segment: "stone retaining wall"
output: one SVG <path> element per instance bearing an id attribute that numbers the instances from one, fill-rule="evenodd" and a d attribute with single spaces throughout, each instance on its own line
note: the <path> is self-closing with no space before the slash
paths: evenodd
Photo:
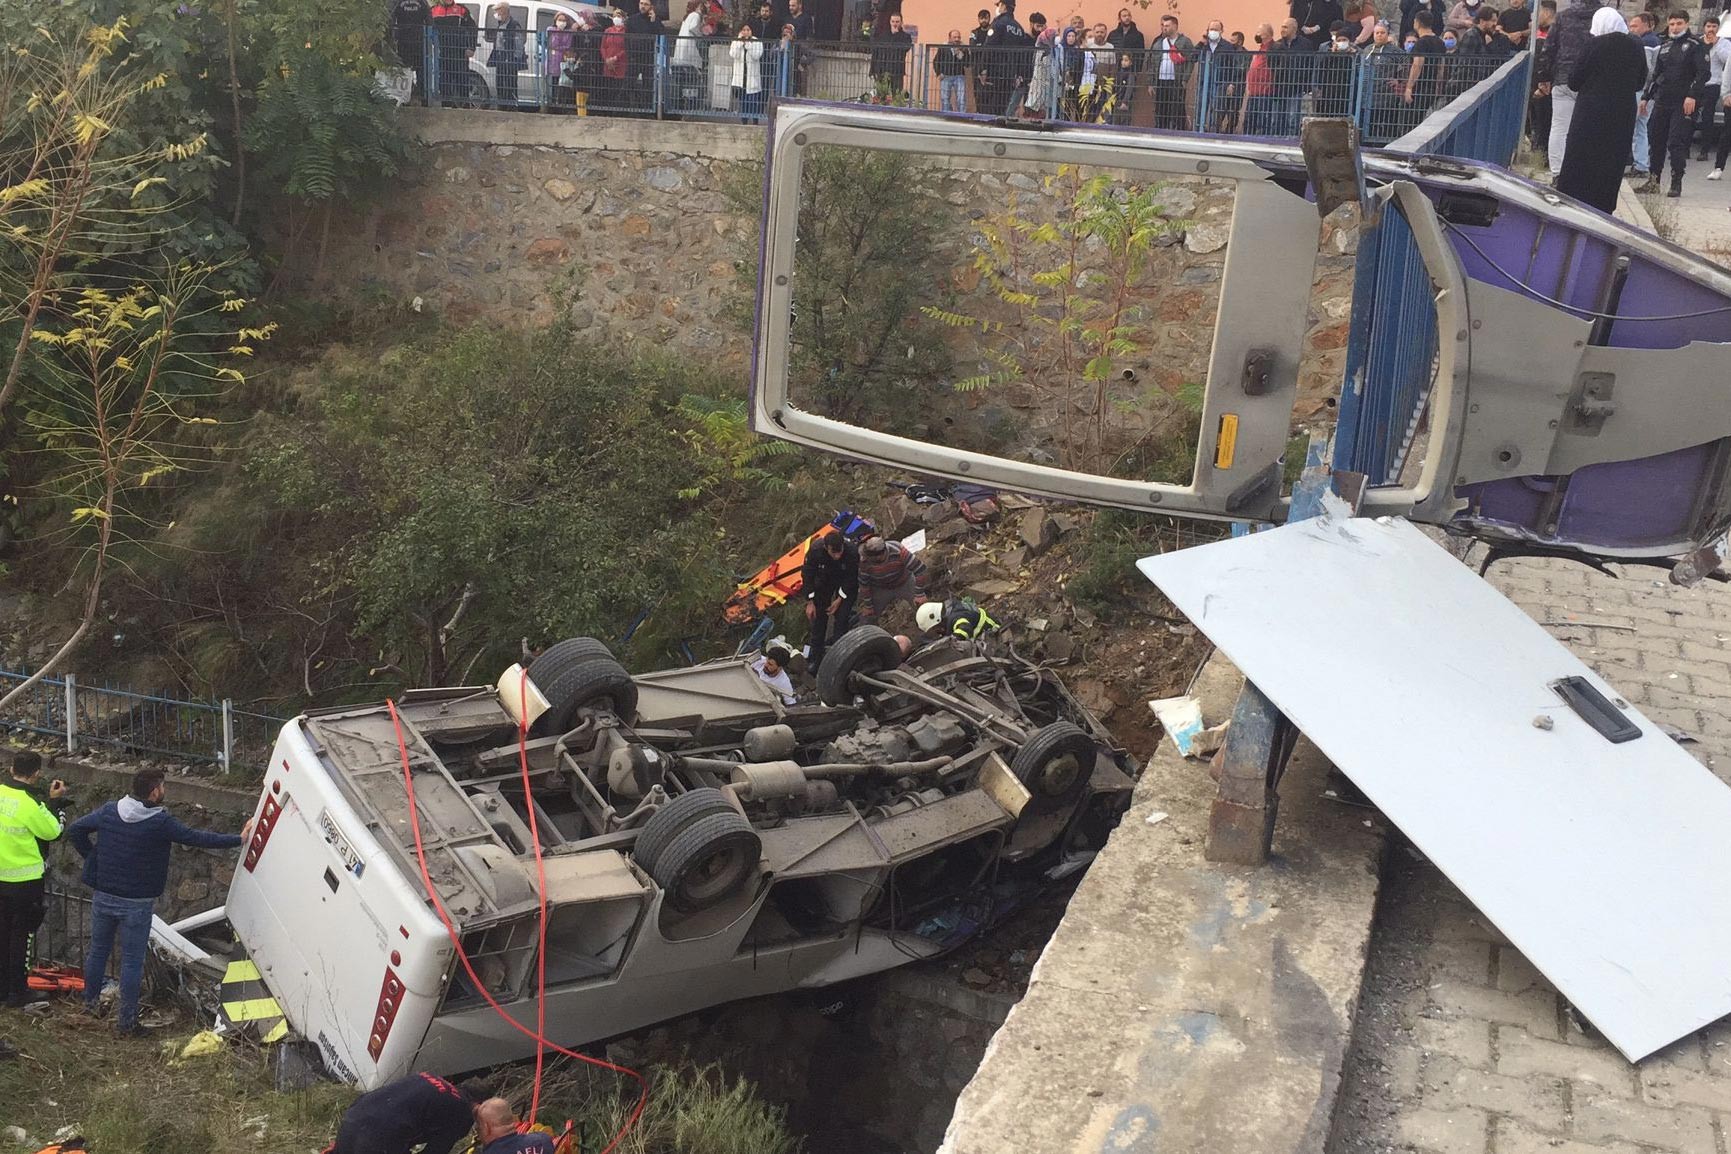
<path id="1" fill-rule="evenodd" d="M 758 223 L 755 211 L 740 212 L 727 193 L 730 182 L 743 181 L 748 193 L 764 146 L 762 129 L 735 125 L 405 109 L 402 114 L 424 147 L 418 172 L 397 197 L 332 229 L 320 289 L 416 299 L 457 323 L 544 326 L 565 310 L 579 331 L 604 328 L 615 339 L 648 341 L 743 371 L 749 352 L 749 279 L 755 267 Z M 1154 322 L 1143 379 L 1168 390 L 1199 379 L 1207 354 L 1230 215 L 1230 192 L 1197 180 L 1172 194 L 1175 208 L 1189 208 L 1194 227 L 1155 261 L 1159 291 L 1151 299 Z M 1326 228 L 1296 415 L 1301 419 L 1318 411 L 1340 383 L 1350 304 L 1353 235 Z M 957 219 L 956 252 L 937 254 L 954 288 L 967 288 L 969 219 L 996 200 L 993 190 L 1031 180 L 1027 176 L 995 175 L 982 163 L 965 172 L 953 167 L 938 185 Z"/>

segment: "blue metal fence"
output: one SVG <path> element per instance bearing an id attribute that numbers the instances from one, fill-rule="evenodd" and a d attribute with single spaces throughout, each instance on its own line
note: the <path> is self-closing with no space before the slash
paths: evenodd
<path id="1" fill-rule="evenodd" d="M 1530 71 L 1529 52 L 1512 60 L 1455 54 L 1431 59 L 1415 82 L 1406 52 L 1223 51 L 1172 64 L 1149 53 L 1128 55 L 1111 48 L 1069 47 L 1058 41 L 1046 49 L 961 50 L 966 68 L 948 90 L 951 111 L 959 94 L 965 111 L 986 115 L 1029 114 L 1060 121 L 1151 125 L 1162 129 L 1283 138 L 1297 137 L 1302 120 L 1315 116 L 1351 117 L 1368 145 L 1381 146 L 1417 130 L 1430 114 L 1453 101 L 1470 103 L 1476 113 L 1453 119 L 1447 134 L 1428 134 L 1425 145 L 1410 150 L 1489 158 L 1506 141 L 1513 144 L 1505 121 L 1525 107 L 1501 90 L 1488 109 L 1472 93 L 1504 71 Z M 801 42 L 580 30 L 522 33 L 520 47 L 490 30 L 427 28 L 420 76 L 426 103 L 462 107 L 652 117 L 759 118 L 772 96 L 890 103 L 937 110 L 947 108 L 940 70 L 955 72 L 948 46 L 884 40 Z"/>
<path id="2" fill-rule="evenodd" d="M 1423 428 L 1437 364 L 1438 335 L 1433 286 L 1410 227 L 1396 202 L 1387 202 L 1376 225 L 1359 238 L 1352 317 L 1336 436 L 1334 468 L 1364 472 L 1372 486 L 1398 484 L 1413 444 Z M 1389 145 L 1390 150 L 1422 155 L 1443 155 L 1507 165 L 1518 150 L 1531 87 L 1531 54 L 1521 54 L 1460 93 Z"/>
<path id="3" fill-rule="evenodd" d="M 33 684 L 0 715 L 0 729 L 48 735 L 64 741 L 69 752 L 87 745 L 114 748 L 128 752 L 216 764 L 229 772 L 237 765 L 263 763 L 285 719 L 235 708 L 232 701 L 206 702 L 188 701 L 105 686 L 88 686 L 70 674 L 58 678 L 46 677 Z M 0 695 L 30 678 L 28 671 L 0 668 Z"/>

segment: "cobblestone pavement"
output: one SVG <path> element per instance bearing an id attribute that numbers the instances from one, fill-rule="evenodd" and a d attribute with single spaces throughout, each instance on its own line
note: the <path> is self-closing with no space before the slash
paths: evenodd
<path id="1" fill-rule="evenodd" d="M 1632 1066 L 1577 1018 L 1550 985 L 1427 860 L 1397 838 L 1390 851 L 1349 1069 L 1328 1152 L 1342 1154 L 1416 1150 L 1438 1154 L 1731 1154 L 1731 1018 Z M 1731 587 L 1712 583 L 1692 591 L 1670 587 L 1663 569 L 1622 568 L 1620 581 L 1564 561 L 1502 560 L 1489 571 L 1493 584 L 1540 621 L 1654 721 L 1675 727 L 1696 740 L 1684 747 L 1731 784 Z"/>

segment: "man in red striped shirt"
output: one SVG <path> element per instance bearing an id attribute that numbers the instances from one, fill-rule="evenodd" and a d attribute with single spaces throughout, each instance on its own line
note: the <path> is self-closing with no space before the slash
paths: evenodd
<path id="1" fill-rule="evenodd" d="M 859 567 L 859 586 L 860 594 L 859 617 L 862 624 L 875 624 L 881 614 L 898 601 L 907 601 L 917 607 L 927 601 L 928 576 L 925 566 L 918 556 L 899 543 L 888 542 L 878 535 L 865 540 L 861 549 Z"/>

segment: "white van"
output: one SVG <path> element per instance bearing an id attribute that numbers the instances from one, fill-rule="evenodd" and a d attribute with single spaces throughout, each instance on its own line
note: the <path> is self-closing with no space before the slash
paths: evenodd
<path id="1" fill-rule="evenodd" d="M 524 30 L 524 64 L 518 78 L 517 101 L 518 106 L 534 106 L 550 102 L 550 93 L 542 90 L 544 66 L 538 66 L 545 32 L 553 27 L 558 13 L 573 17 L 583 13 L 596 28 L 602 27 L 611 18 L 610 6 L 581 3 L 551 3 L 535 0 L 528 3 L 513 2 L 510 7 L 511 14 Z M 496 78 L 490 62 L 495 46 L 491 36 L 498 26 L 492 4 L 463 3 L 478 26 L 476 51 L 468 62 L 473 84 L 483 90 L 468 94 L 471 100 L 483 101 L 489 107 L 497 106 Z"/>
<path id="2" fill-rule="evenodd" d="M 632 678 L 592 639 L 566 640 L 492 687 L 411 691 L 396 704 L 316 710 L 285 724 L 271 757 L 253 835 L 234 877 L 225 907 L 236 938 L 293 1029 L 317 1045 L 331 1074 L 369 1088 L 415 1069 L 452 1073 L 532 1055 L 535 1043 L 504 1021 L 488 999 L 531 1027 L 536 1017 L 541 888 L 528 821 L 539 827 L 547 911 L 545 1007 L 549 1038 L 567 1047 L 597 1041 L 727 1000 L 841 981 L 938 954 L 991 925 L 1019 900 L 1089 861 L 1127 803 L 1134 765 L 1049 671 L 956 642 L 936 642 L 904 660 L 896 638 L 862 626 L 832 645 L 818 679 L 819 704 L 786 706 L 743 658 Z M 525 795 L 516 717 L 527 712 L 530 797 Z M 417 845 L 404 773 L 406 755 L 421 834 Z"/>

